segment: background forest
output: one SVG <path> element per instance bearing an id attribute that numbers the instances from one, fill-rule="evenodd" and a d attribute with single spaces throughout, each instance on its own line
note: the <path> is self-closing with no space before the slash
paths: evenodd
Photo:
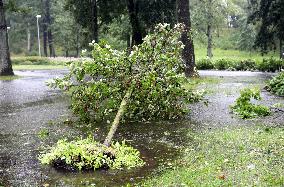
<path id="1" fill-rule="evenodd" d="M 107 1 L 99 0 L 85 0 L 81 1 L 71 0 L 60 0 L 56 1 L 50 0 L 16 0 L 14 1 L 7 1 L 7 23 L 10 28 L 9 30 L 10 50 L 13 56 L 34 56 L 38 54 L 37 35 L 37 24 L 36 15 L 43 15 L 39 20 L 40 26 L 40 35 L 42 42 L 42 50 L 44 56 L 71 56 L 76 57 L 80 56 L 81 50 L 87 48 L 89 43 L 93 40 L 100 41 L 105 40 L 112 46 L 117 49 L 124 49 L 134 44 L 141 43 L 142 39 L 147 33 L 151 32 L 157 23 L 168 23 L 172 24 L 176 23 L 176 4 L 174 0 L 149 0 L 145 1 L 139 0 L 119 1 L 111 0 Z M 267 52 L 271 55 L 279 57 L 279 49 L 280 43 L 278 38 L 274 36 L 269 36 L 265 39 L 261 38 L 257 35 L 261 28 L 261 24 L 257 22 L 254 15 L 256 6 L 247 0 L 191 0 L 190 3 L 192 27 L 192 33 L 194 40 L 196 55 L 197 58 L 211 57 L 242 56 L 249 58 L 258 51 Z M 269 40 L 269 43 L 265 46 L 257 44 L 256 40 Z"/>

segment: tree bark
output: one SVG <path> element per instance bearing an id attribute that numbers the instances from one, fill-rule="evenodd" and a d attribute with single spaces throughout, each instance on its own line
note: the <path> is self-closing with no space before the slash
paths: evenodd
<path id="1" fill-rule="evenodd" d="M 133 90 L 131 89 L 133 88 L 129 88 L 129 89 L 123 99 L 120 105 L 119 109 L 113 122 L 110 130 L 104 142 L 104 146 L 105 144 L 108 148 L 109 147 L 116 131 L 118 127 L 119 123 L 125 112 L 126 108 L 126 106 L 131 96 Z"/>
<path id="2" fill-rule="evenodd" d="M 97 0 L 92 0 L 92 6 L 93 22 L 93 37 L 95 41 L 96 42 L 98 43 L 99 42 L 98 31 L 98 13 L 97 4 Z"/>
<path id="3" fill-rule="evenodd" d="M 13 75 L 14 75 L 11 62 L 9 49 L 8 38 L 7 27 L 6 23 L 5 12 L 4 7 L 3 0 L 0 0 L 0 76 Z"/>
<path id="4" fill-rule="evenodd" d="M 282 39 L 280 39 L 280 43 L 279 47 L 280 53 L 280 59 L 284 59 L 284 50 L 283 43 Z"/>
<path id="5" fill-rule="evenodd" d="M 207 57 L 212 58 L 213 57 L 212 48 L 212 28 L 210 24 L 208 24 L 207 29 L 208 44 L 207 47 Z"/>
<path id="6" fill-rule="evenodd" d="M 48 55 L 47 45 L 48 35 L 48 30 L 47 32 L 48 27 L 46 22 L 46 18 L 44 18 L 43 21 L 43 46 L 44 56 L 47 57 Z"/>
<path id="7" fill-rule="evenodd" d="M 143 43 L 143 39 L 142 32 L 140 24 L 138 17 L 138 2 L 137 2 L 134 0 L 127 0 L 128 14 L 129 14 L 130 22 L 132 29 L 132 42 L 131 46 L 136 45 L 142 44 Z"/>
<path id="8" fill-rule="evenodd" d="M 185 64 L 185 74 L 187 77 L 194 76 L 195 74 L 195 60 L 194 47 L 192 38 L 191 33 L 191 24 L 189 6 L 189 0 L 177 0 L 177 9 L 178 23 L 182 23 L 185 27 L 185 29 L 181 36 L 181 40 L 185 46 L 182 53 L 183 60 Z"/>
<path id="9" fill-rule="evenodd" d="M 50 57 L 55 57 L 55 52 L 53 44 L 53 38 L 51 28 L 50 29 L 51 23 L 50 6 L 50 0 L 45 0 L 44 3 L 44 24 L 43 28 L 44 32 L 44 54 L 47 58 L 48 54 L 47 45 L 48 42 L 49 53 Z"/>
<path id="10" fill-rule="evenodd" d="M 30 55 L 31 49 L 31 34 L 30 27 L 30 23 L 28 23 L 27 32 L 27 51 Z"/>
<path id="11" fill-rule="evenodd" d="M 208 41 L 207 46 L 207 57 L 211 58 L 213 57 L 212 48 L 212 42 L 213 38 L 212 33 L 212 16 L 213 18 L 212 11 L 212 0 L 209 0 L 208 4 L 209 6 L 208 5 L 207 26 L 207 37 Z"/>

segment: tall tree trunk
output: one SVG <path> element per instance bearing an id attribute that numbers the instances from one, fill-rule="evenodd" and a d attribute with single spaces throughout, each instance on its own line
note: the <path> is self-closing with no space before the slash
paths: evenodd
<path id="1" fill-rule="evenodd" d="M 45 56 L 48 56 L 47 49 L 47 41 L 48 43 L 49 53 L 50 57 L 55 57 L 55 52 L 53 44 L 53 38 L 51 28 L 51 20 L 50 9 L 51 5 L 50 4 L 50 0 L 45 0 L 44 3 L 44 36 L 44 50 Z"/>
<path id="2" fill-rule="evenodd" d="M 128 14 L 129 14 L 130 22 L 132 29 L 132 42 L 131 46 L 136 45 L 142 44 L 143 40 L 142 32 L 140 24 L 138 17 L 138 2 L 137 2 L 134 0 L 127 0 Z"/>
<path id="3" fill-rule="evenodd" d="M 99 42 L 98 31 L 99 27 L 98 29 L 98 13 L 97 4 L 97 0 L 92 0 L 92 6 L 93 22 L 93 36 L 94 40 L 98 43 Z"/>
<path id="4" fill-rule="evenodd" d="M 6 21 L 3 0 L 0 0 L 0 76 L 10 75 L 14 75 L 11 62 L 9 48 L 8 41 L 8 37 Z"/>
<path id="5" fill-rule="evenodd" d="M 105 145 L 109 147 L 116 131 L 118 127 L 119 123 L 125 112 L 127 104 L 131 96 L 133 90 L 131 89 L 133 88 L 129 88 L 129 89 L 123 99 L 120 105 L 119 109 L 113 122 L 110 130 L 106 138 L 105 137 L 104 145 Z"/>
<path id="6" fill-rule="evenodd" d="M 81 26 L 77 25 L 76 30 L 76 57 L 78 58 L 80 55 L 80 27 Z"/>
<path id="7" fill-rule="evenodd" d="M 185 46 L 182 53 L 183 60 L 185 63 L 185 74 L 187 77 L 194 76 L 195 74 L 195 60 L 194 47 L 192 38 L 191 33 L 191 24 L 189 6 L 189 0 L 177 0 L 177 9 L 178 23 L 180 23 L 184 24 L 185 28 L 185 29 L 181 36 L 181 40 Z"/>
<path id="8" fill-rule="evenodd" d="M 27 51 L 30 55 L 31 49 L 31 34 L 30 27 L 30 23 L 28 23 L 27 30 Z"/>
<path id="9" fill-rule="evenodd" d="M 279 47 L 280 53 L 280 59 L 284 59 L 284 48 L 282 39 L 280 39 L 280 43 Z"/>
<path id="10" fill-rule="evenodd" d="M 48 39 L 49 47 L 50 57 L 55 57 L 55 52 L 53 42 L 53 38 L 52 33 L 50 28 L 49 27 L 48 34 Z"/>
<path id="11" fill-rule="evenodd" d="M 212 16 L 213 18 L 212 11 L 212 0 L 209 0 L 208 3 L 209 7 L 208 5 L 207 20 L 207 37 L 208 41 L 207 46 L 207 57 L 211 58 L 213 57 L 212 48 L 212 42 L 213 38 L 212 33 Z"/>
<path id="12" fill-rule="evenodd" d="M 207 29 L 208 44 L 207 47 L 207 57 L 212 58 L 213 57 L 212 48 L 212 28 L 210 24 L 208 24 Z"/>
<path id="13" fill-rule="evenodd" d="M 43 46 L 44 56 L 47 57 L 48 55 L 47 44 L 48 36 L 48 32 L 47 28 L 48 29 L 46 21 L 46 18 L 44 18 L 43 21 Z"/>

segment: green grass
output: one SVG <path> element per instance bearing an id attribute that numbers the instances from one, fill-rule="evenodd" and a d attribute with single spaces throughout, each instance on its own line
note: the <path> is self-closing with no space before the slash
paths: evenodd
<path id="1" fill-rule="evenodd" d="M 263 56 L 258 52 L 241 51 L 237 50 L 225 50 L 217 48 L 213 49 L 213 60 L 220 59 L 230 59 L 239 60 L 254 59 L 258 61 L 262 61 L 263 58 L 268 58 L 272 57 L 279 58 L 278 53 L 272 53 L 272 52 Z M 195 54 L 197 59 L 207 58 L 206 57 L 207 52 L 205 47 L 203 48 L 199 48 L 195 49 Z"/>
<path id="2" fill-rule="evenodd" d="M 63 65 L 14 65 L 13 68 L 15 70 L 48 70 L 59 69 L 63 69 L 67 67 Z"/>
<path id="3" fill-rule="evenodd" d="M 191 78 L 188 84 L 184 85 L 186 89 L 193 90 L 191 89 L 195 90 L 199 85 L 206 84 L 216 84 L 220 82 L 221 80 L 219 78 L 207 77 L 200 77 L 198 78 Z"/>
<path id="4" fill-rule="evenodd" d="M 171 169 L 167 169 L 157 176 L 155 176 L 139 184 L 139 186 L 159 186 L 163 187 L 170 186 L 253 186 L 284 186 L 284 128 L 254 127 L 238 127 L 240 128 L 217 130 L 200 134 L 191 135 L 193 139 L 186 150 L 184 155 L 181 159 L 177 161 L 176 166 Z"/>
<path id="5" fill-rule="evenodd" d="M 21 78 L 21 76 L 14 75 L 16 76 L 0 76 L 0 80 L 3 81 L 8 81 L 15 80 Z"/>

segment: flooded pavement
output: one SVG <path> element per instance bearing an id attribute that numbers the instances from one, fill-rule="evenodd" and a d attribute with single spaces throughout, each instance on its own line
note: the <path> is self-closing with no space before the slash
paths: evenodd
<path id="1" fill-rule="evenodd" d="M 60 91 L 50 89 L 45 85 L 45 81 L 56 76 L 63 76 L 67 70 L 47 70 L 45 71 L 16 71 L 16 75 L 23 76 L 19 79 L 10 81 L 0 81 L 0 186 L 113 186 L 120 186 L 129 183 L 135 183 L 152 174 L 160 166 L 171 167 L 173 162 L 179 155 L 179 150 L 185 145 L 185 141 L 189 141 L 188 133 L 188 129 L 194 130 L 202 127 L 210 128 L 237 125 L 252 124 L 256 124 L 263 121 L 272 125 L 283 125 L 284 121 L 283 113 L 277 112 L 271 116 L 260 120 L 255 120 L 245 121 L 233 116 L 230 112 L 229 107 L 238 96 L 240 89 L 247 86 L 259 86 L 263 87 L 265 81 L 274 74 L 247 72 L 240 72 L 200 71 L 201 77 L 211 77 L 218 80 L 218 83 L 200 85 L 201 88 L 205 88 L 211 92 L 206 97 L 209 103 L 208 108 L 200 102 L 191 106 L 192 112 L 187 120 L 182 121 L 162 122 L 143 124 L 136 123 L 124 125 L 119 128 L 116 139 L 120 140 L 125 139 L 131 145 L 137 148 L 141 153 L 143 158 L 147 164 L 143 167 L 138 169 L 127 171 L 107 171 L 85 172 L 77 173 L 58 171 L 51 167 L 40 165 L 37 158 L 43 146 L 54 144 L 57 140 L 65 137 L 71 139 L 78 136 L 87 136 L 88 130 L 78 130 L 74 124 L 64 124 L 64 120 L 69 119 L 70 114 L 68 108 L 68 98 L 64 97 Z M 276 103 L 280 103 L 284 104 L 283 98 L 274 96 L 263 90 L 262 94 L 264 98 L 263 103 L 270 106 Z M 43 129 L 47 129 L 49 133 L 48 139 L 42 140 L 37 134 Z M 107 129 L 102 127 L 96 132 L 98 140 L 101 140 L 106 133 Z"/>
<path id="2" fill-rule="evenodd" d="M 68 108 L 68 98 L 64 97 L 60 91 L 48 88 L 45 84 L 46 80 L 59 76 L 63 76 L 66 72 L 65 70 L 49 70 L 45 71 L 16 71 L 15 73 L 22 78 L 9 81 L 0 81 L 0 186 L 42 186 L 46 185 L 53 186 L 118 186 L 139 181 L 144 177 L 150 175 L 158 166 L 170 164 L 179 154 L 179 147 L 183 145 L 182 133 L 187 131 L 180 122 L 164 122 L 148 124 L 129 124 L 119 129 L 116 138 L 120 140 L 125 139 L 131 145 L 138 148 L 147 164 L 143 167 L 135 170 L 125 171 L 103 171 L 74 173 L 70 172 L 58 171 L 49 166 L 41 166 L 37 158 L 43 146 L 52 145 L 59 139 L 66 138 L 73 139 L 76 137 L 87 136 L 88 130 L 81 131 L 74 127 L 75 125 L 65 124 L 64 121 L 69 118 L 70 114 Z M 39 134 L 43 129 L 48 131 L 49 135 L 46 140 L 40 139 Z M 103 138 L 107 130 L 106 128 L 99 128 L 98 137 Z M 175 128 L 180 125 L 182 128 Z"/>
<path id="3" fill-rule="evenodd" d="M 200 71 L 200 76 L 203 77 L 215 79 L 217 83 L 209 84 L 203 84 L 198 87 L 205 89 L 210 92 L 205 96 L 208 101 L 208 107 L 201 103 L 198 103 L 191 106 L 191 111 L 190 118 L 192 122 L 199 124 L 205 128 L 217 128 L 226 126 L 243 125 L 257 125 L 257 124 L 273 126 L 284 126 L 284 111 L 273 111 L 272 115 L 267 117 L 250 120 L 244 120 L 239 118 L 231 113 L 230 109 L 230 105 L 232 105 L 239 96 L 240 90 L 246 87 L 257 87 L 261 89 L 262 101 L 257 101 L 257 103 L 265 105 L 271 107 L 276 104 L 282 105 L 282 110 L 284 110 L 283 106 L 284 104 L 284 98 L 276 96 L 268 92 L 264 89 L 266 81 L 276 74 L 274 73 L 250 72 L 248 71 L 243 72 L 235 71 Z"/>

